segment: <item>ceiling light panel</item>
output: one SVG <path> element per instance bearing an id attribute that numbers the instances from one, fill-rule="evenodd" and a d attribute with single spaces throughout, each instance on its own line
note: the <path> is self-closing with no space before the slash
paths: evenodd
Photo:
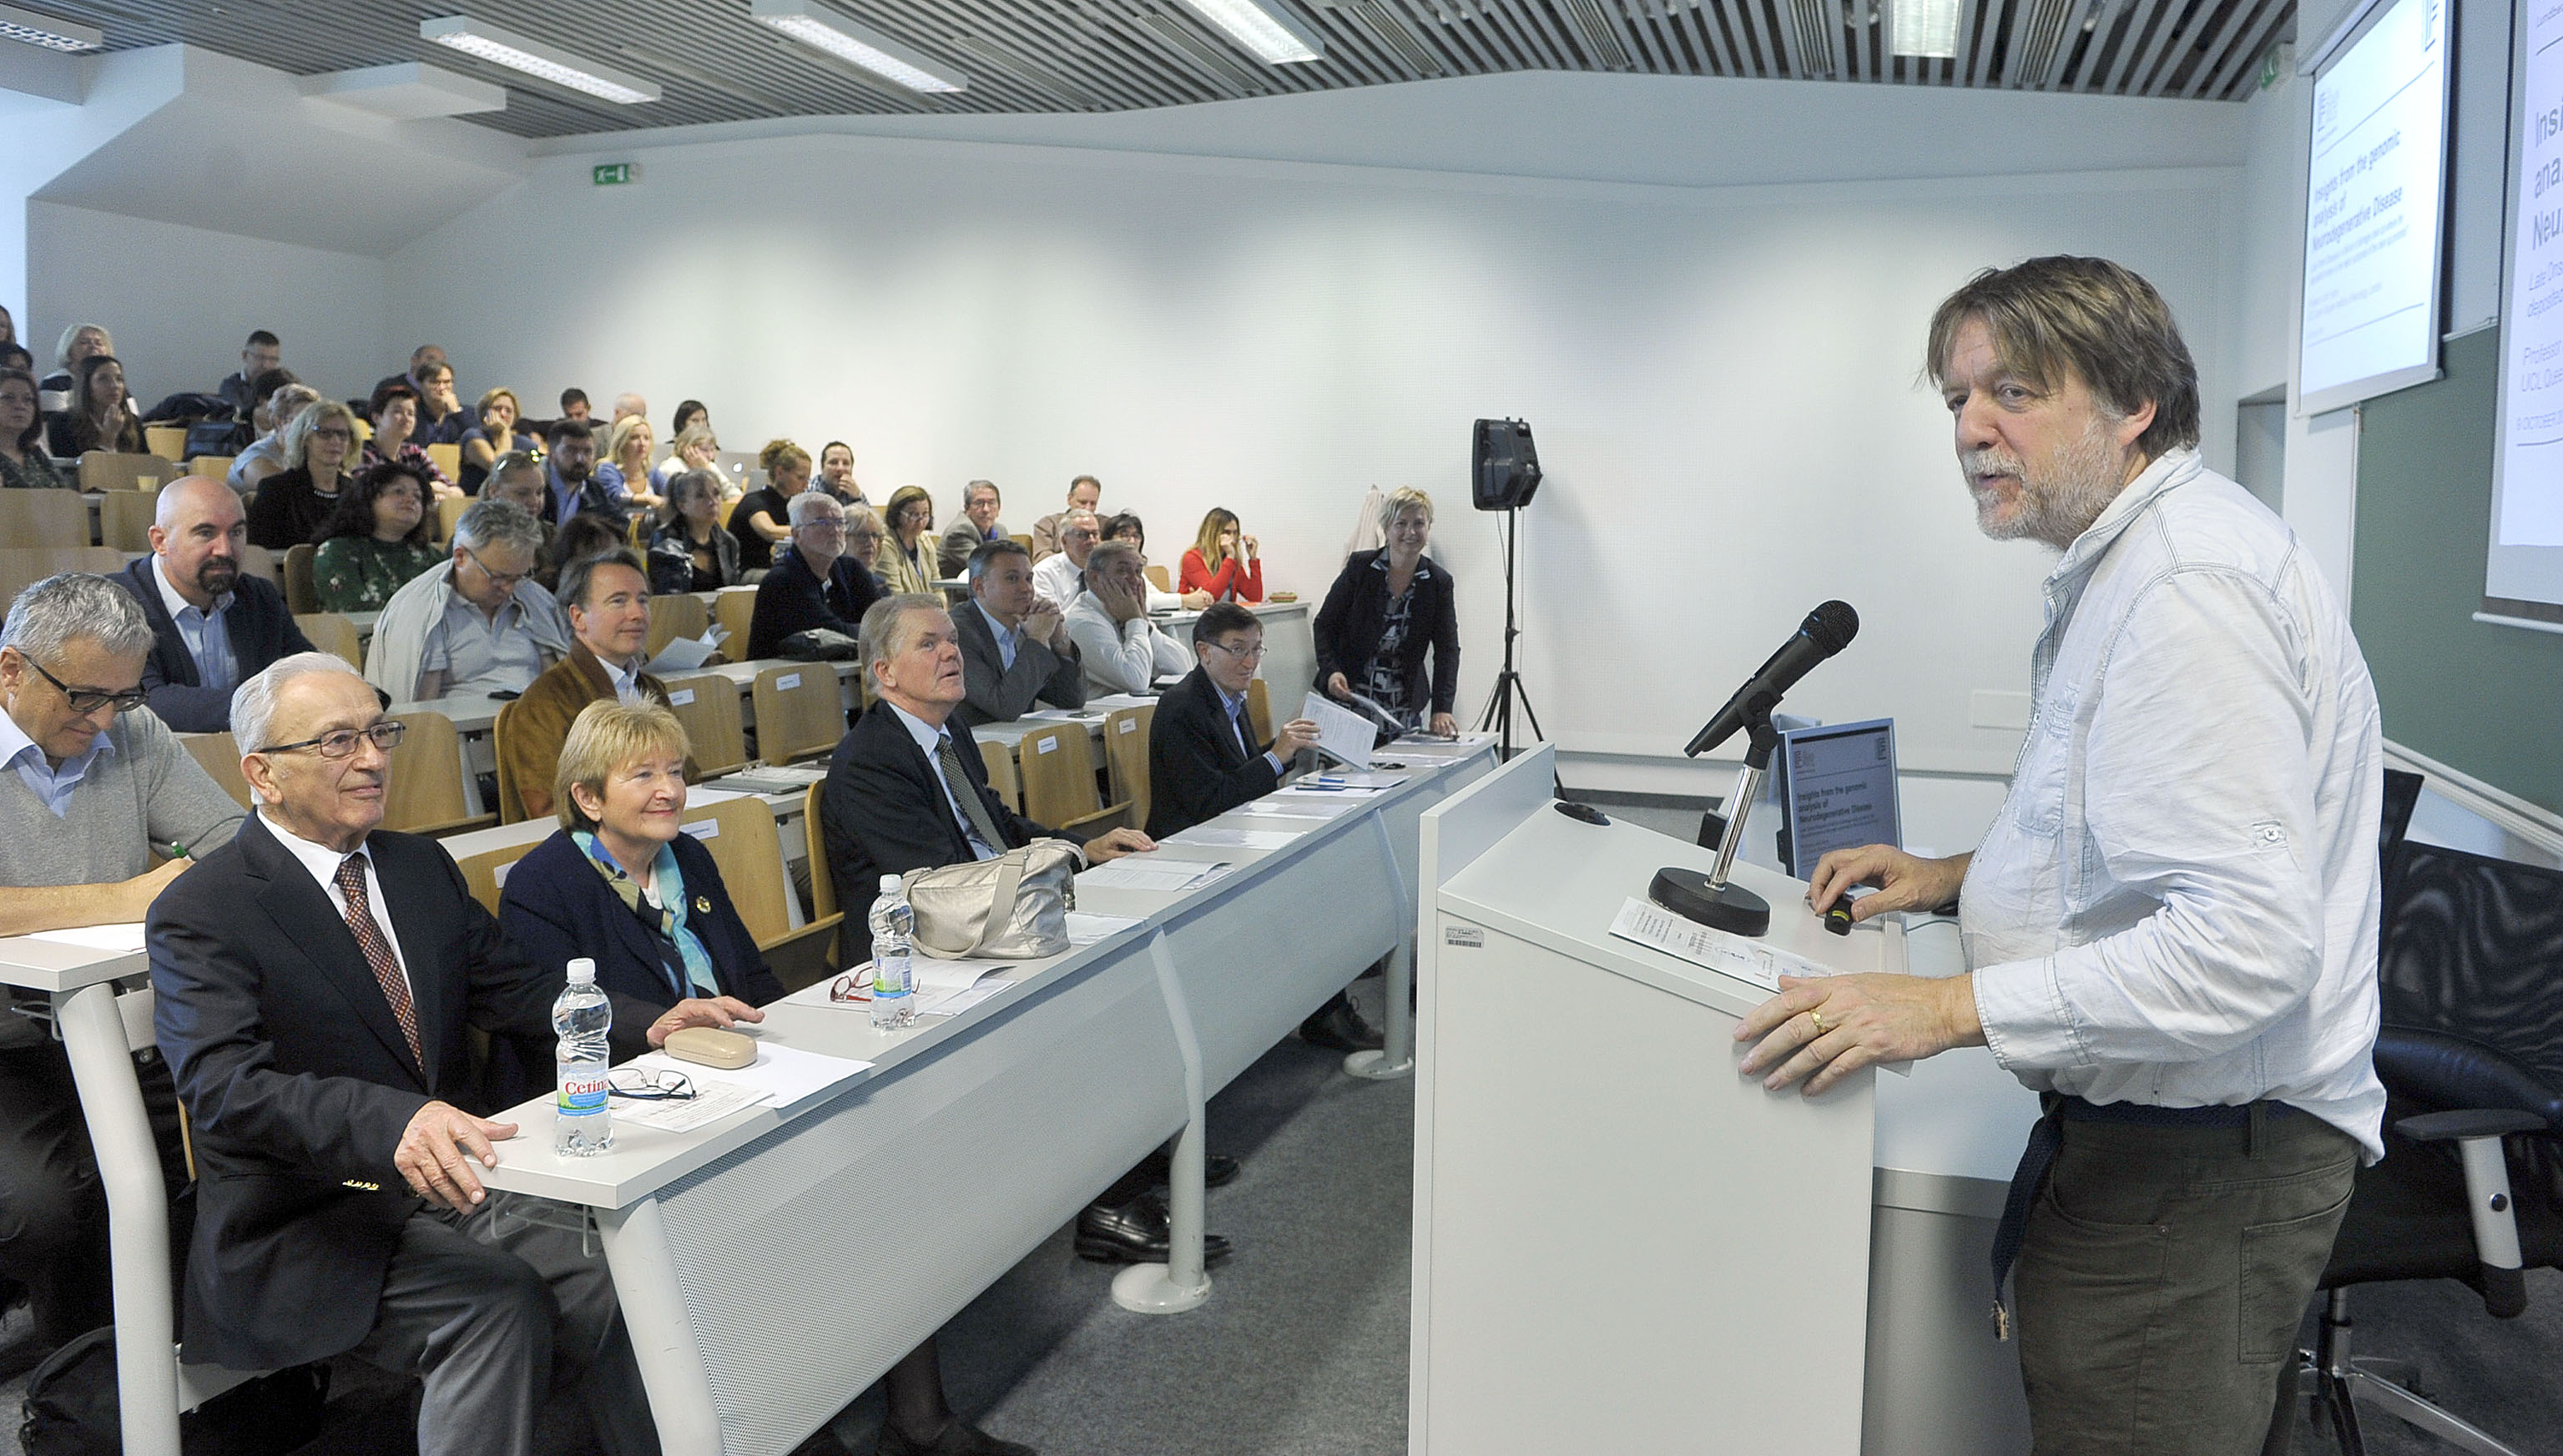
<path id="1" fill-rule="evenodd" d="M 1891 52 L 1899 56 L 1948 59 L 1956 57 L 1960 14 L 1960 0 L 1891 0 Z"/>
<path id="2" fill-rule="evenodd" d="M 471 56 L 600 99 L 627 104 L 660 100 L 663 91 L 657 84 L 567 54 L 464 15 L 422 20 L 419 24 L 419 36 Z"/>
<path id="3" fill-rule="evenodd" d="M 1323 55 L 1323 41 L 1281 8 L 1278 0 L 1269 5 L 1252 0 L 1183 0 L 1190 9 L 1270 65 L 1316 61 Z"/>
<path id="4" fill-rule="evenodd" d="M 960 92 L 966 89 L 967 77 L 810 0 L 752 0 L 750 16 L 777 32 L 838 59 L 874 73 L 911 91 L 928 93 Z"/>
<path id="5" fill-rule="evenodd" d="M 83 53 L 101 49 L 103 34 L 97 29 L 0 4 L 0 39 L 65 53 Z"/>

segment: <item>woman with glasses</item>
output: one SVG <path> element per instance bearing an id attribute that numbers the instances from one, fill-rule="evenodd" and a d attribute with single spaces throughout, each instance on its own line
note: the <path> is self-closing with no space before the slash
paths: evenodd
<path id="1" fill-rule="evenodd" d="M 342 491 L 312 560 L 313 582 L 320 612 L 351 613 L 378 611 L 397 590 L 444 558 L 431 542 L 426 510 L 428 488 L 420 471 L 404 461 L 374 464 Z"/>
<path id="2" fill-rule="evenodd" d="M 27 369 L 0 369 L 0 488 L 76 488 L 76 481 L 54 466 L 43 446 L 44 422 L 41 414 L 38 381 Z"/>
<path id="3" fill-rule="evenodd" d="M 889 595 L 938 595 L 933 583 L 939 567 L 939 541 L 933 529 L 933 503 L 925 488 L 912 485 L 900 488 L 891 495 L 883 515 L 888 529 L 887 548 L 874 572 Z"/>
<path id="4" fill-rule="evenodd" d="M 511 389 L 500 387 L 486 391 L 479 399 L 476 410 L 477 425 L 463 434 L 460 440 L 462 466 L 461 489 L 475 494 L 499 455 L 514 452 L 539 454 L 540 446 L 533 436 L 516 430 L 521 408 Z"/>
<path id="5" fill-rule="evenodd" d="M 1379 515 L 1387 546 L 1351 556 L 1329 591 L 1313 626 L 1318 679 L 1329 696 L 1348 701 L 1357 693 L 1381 705 L 1405 727 L 1427 726 L 1432 733 L 1448 737 L 1457 731 L 1453 714 L 1460 652 L 1452 576 L 1424 553 L 1433 519 L 1433 503 L 1423 491 L 1402 487 L 1388 496 Z"/>
<path id="6" fill-rule="evenodd" d="M 316 541 L 334 511 L 356 453 L 355 419 L 344 405 L 324 398 L 296 415 L 280 437 L 279 450 L 285 467 L 261 483 L 247 513 L 250 542 L 277 552 Z"/>
<path id="7" fill-rule="evenodd" d="M 679 473 L 668 481 L 660 523 L 650 541 L 649 560 L 652 591 L 658 594 L 712 591 L 741 582 L 742 570 L 737 540 L 719 524 L 719 480 L 710 470 L 694 469 Z"/>
<path id="8" fill-rule="evenodd" d="M 147 454 L 142 426 L 130 407 L 122 364 L 109 353 L 92 353 L 78 365 L 69 408 L 51 418 L 48 432 L 49 450 L 57 458 L 76 458 L 95 449 L 126 454 Z"/>
<path id="9" fill-rule="evenodd" d="M 1178 586 L 1185 592 L 1203 591 L 1219 602 L 1261 603 L 1265 597 L 1258 538 L 1242 532 L 1238 515 L 1221 507 L 1207 512 L 1198 531 L 1196 542 L 1181 558 Z"/>

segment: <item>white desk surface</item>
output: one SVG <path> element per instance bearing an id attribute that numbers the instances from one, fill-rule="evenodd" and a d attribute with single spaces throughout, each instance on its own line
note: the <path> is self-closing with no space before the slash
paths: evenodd
<path id="1" fill-rule="evenodd" d="M 775 1003 L 753 1034 L 783 1045 L 875 1063 L 875 1070 L 788 1110 L 792 1119 L 807 1116 L 860 1089 L 869 1078 L 968 1036 L 1030 996 L 1121 954 L 1136 936 L 1223 897 L 1252 890 L 1259 866 L 1340 833 L 1361 831 L 1369 817 L 1355 812 L 1324 820 L 1283 819 L 1234 812 L 1211 822 L 1234 827 L 1294 830 L 1299 837 L 1290 847 L 1267 851 L 1175 844 L 1158 851 L 1166 859 L 1225 860 L 1237 867 L 1215 881 L 1178 895 L 1081 886 L 1077 904 L 1083 912 L 1135 917 L 1143 923 L 1058 957 L 1025 962 L 1006 981 L 1014 987 L 955 1016 L 925 1016 L 905 1032 L 875 1032 L 865 1008 Z M 750 1108 L 705 1129 L 674 1135 L 629 1122 L 617 1124 L 615 1149 L 594 1159 L 562 1159 L 551 1153 L 552 1112 L 549 1100 L 539 1097 L 501 1115 L 521 1128 L 517 1138 L 496 1147 L 502 1162 L 487 1176 L 491 1185 L 573 1203 L 605 1207 L 624 1207 L 760 1139 L 788 1119 L 770 1107 Z M 1414 772 L 1408 782 L 1368 802 L 1374 807 L 1433 790 L 1449 770 L 1488 750 L 1480 740 L 1408 758 Z"/>
<path id="2" fill-rule="evenodd" d="M 22 936 L 0 938 L 0 985 L 48 993 L 66 993 L 109 981 L 148 973 L 147 955 L 137 952 L 109 952 Z"/>

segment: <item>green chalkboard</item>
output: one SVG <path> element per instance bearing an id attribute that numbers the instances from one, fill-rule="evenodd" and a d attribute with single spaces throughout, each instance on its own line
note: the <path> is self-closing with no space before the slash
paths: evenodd
<path id="1" fill-rule="evenodd" d="M 2499 332 L 2485 328 L 2444 346 L 2445 378 L 2370 401 L 2362 408 L 2351 616 L 2379 693 L 2388 739 L 2551 811 L 2563 812 L 2563 636 L 2473 622 L 2481 603 L 2494 460 Z"/>

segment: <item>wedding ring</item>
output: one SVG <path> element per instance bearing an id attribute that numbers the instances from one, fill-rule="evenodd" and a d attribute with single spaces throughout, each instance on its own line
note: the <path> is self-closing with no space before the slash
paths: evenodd
<path id="1" fill-rule="evenodd" d="M 1825 1032 L 1825 1021 L 1820 1009 L 1811 1008 L 1809 1014 L 1817 1034 L 1820 1038 Z"/>

